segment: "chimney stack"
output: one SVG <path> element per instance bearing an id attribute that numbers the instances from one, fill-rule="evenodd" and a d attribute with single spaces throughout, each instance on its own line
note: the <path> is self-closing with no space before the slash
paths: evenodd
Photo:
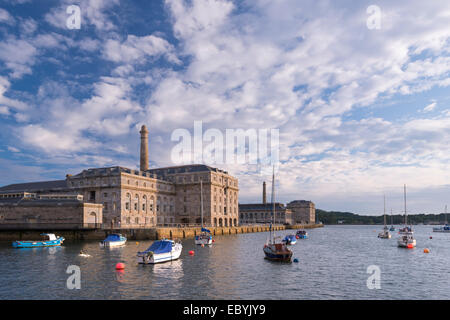
<path id="1" fill-rule="evenodd" d="M 141 135 L 140 157 L 140 169 L 141 171 L 145 171 L 149 169 L 149 165 L 148 146 L 148 135 L 149 131 L 145 125 L 142 125 L 140 133 Z"/>
<path id="2" fill-rule="evenodd" d="M 264 180 L 263 185 L 263 204 L 266 204 L 266 183 Z"/>

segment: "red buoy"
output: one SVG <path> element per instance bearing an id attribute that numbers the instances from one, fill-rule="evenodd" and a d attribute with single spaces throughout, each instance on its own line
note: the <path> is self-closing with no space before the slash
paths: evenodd
<path id="1" fill-rule="evenodd" d="M 213 239 L 212 242 L 215 243 L 215 239 Z"/>
<path id="2" fill-rule="evenodd" d="M 412 245 L 411 243 L 407 245 L 407 248 L 411 249 L 414 248 L 413 243 Z"/>
<path id="3" fill-rule="evenodd" d="M 123 270 L 125 269 L 125 265 L 122 263 L 117 263 L 115 268 L 117 269 L 115 270 Z"/>
<path id="4" fill-rule="evenodd" d="M 194 255 L 194 251 L 192 249 L 190 252 L 189 250 L 189 255 Z"/>

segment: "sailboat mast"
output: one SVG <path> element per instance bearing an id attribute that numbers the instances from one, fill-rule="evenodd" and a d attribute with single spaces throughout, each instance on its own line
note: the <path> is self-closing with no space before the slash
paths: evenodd
<path id="1" fill-rule="evenodd" d="M 201 209 L 201 227 L 203 230 L 203 200 L 202 183 L 202 179 L 200 179 L 200 193 Z"/>
<path id="2" fill-rule="evenodd" d="M 447 213 L 447 205 L 445 205 L 445 224 L 448 224 Z"/>
<path id="3" fill-rule="evenodd" d="M 384 224 L 386 227 L 386 198 L 384 194 Z"/>
<path id="4" fill-rule="evenodd" d="M 275 193 L 274 189 L 275 190 L 274 186 L 275 184 L 274 171 L 274 167 L 273 167 L 272 184 L 272 192 L 271 196 L 272 206 L 272 225 L 274 224 L 275 218 L 274 220 L 275 214 L 275 203 L 274 199 Z M 272 241 L 272 231 L 270 234 Z"/>
<path id="5" fill-rule="evenodd" d="M 407 224 L 407 217 L 406 202 L 406 184 L 404 184 L 404 204 L 405 220 L 405 227 Z"/>

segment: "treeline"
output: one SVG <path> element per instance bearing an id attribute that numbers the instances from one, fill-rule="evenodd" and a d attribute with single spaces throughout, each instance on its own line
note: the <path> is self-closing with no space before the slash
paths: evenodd
<path id="1" fill-rule="evenodd" d="M 342 221 L 342 224 L 365 224 L 370 225 L 379 224 L 383 224 L 384 222 L 383 216 L 370 216 L 360 215 L 349 212 L 327 211 L 316 209 L 316 220 L 320 221 L 325 224 L 339 224 L 339 221 Z M 444 213 L 439 214 L 422 214 L 408 215 L 408 223 L 417 224 L 441 224 L 445 223 L 446 217 Z M 404 215 L 392 215 L 394 216 L 387 215 L 386 219 L 388 226 L 392 223 L 396 225 L 403 224 L 404 222 Z"/>

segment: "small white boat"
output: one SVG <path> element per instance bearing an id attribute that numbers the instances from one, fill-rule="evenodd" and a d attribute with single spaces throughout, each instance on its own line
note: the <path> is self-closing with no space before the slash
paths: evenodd
<path id="1" fill-rule="evenodd" d="M 100 242 L 100 246 L 103 247 L 115 247 L 125 245 L 127 238 L 120 234 L 109 234 L 106 239 Z"/>
<path id="2" fill-rule="evenodd" d="M 137 262 L 140 264 L 153 264 L 165 262 L 175 260 L 179 258 L 181 254 L 182 250 L 182 245 L 180 241 L 176 242 L 171 240 L 164 239 L 155 241 L 147 250 L 137 253 Z"/>

